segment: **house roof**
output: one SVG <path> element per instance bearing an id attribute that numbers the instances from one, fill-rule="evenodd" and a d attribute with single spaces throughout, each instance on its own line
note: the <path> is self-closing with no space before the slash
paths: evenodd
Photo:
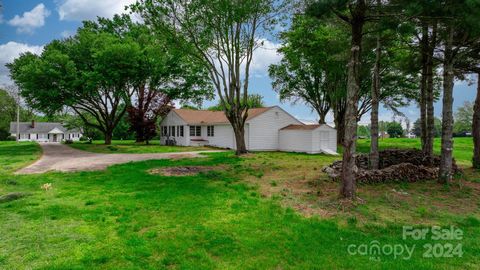
<path id="1" fill-rule="evenodd" d="M 319 124 L 309 125 L 296 125 L 292 124 L 287 126 L 279 130 L 313 130 L 321 126 Z"/>
<path id="2" fill-rule="evenodd" d="M 173 109 L 172 111 L 174 112 L 188 124 L 218 124 L 229 123 L 228 119 L 223 111 L 194 110 L 188 109 Z M 267 111 L 274 107 L 266 107 L 264 108 L 253 108 L 248 110 L 248 114 L 247 121 Z"/>
<path id="3" fill-rule="evenodd" d="M 19 125 L 19 132 L 20 134 L 25 133 L 29 134 L 34 133 L 32 134 L 43 133 L 48 133 L 53 130 L 55 129 L 59 130 L 64 133 L 77 133 L 81 132 L 77 129 L 69 130 L 62 125 L 61 123 L 49 122 L 35 122 L 33 128 L 31 122 L 20 122 Z M 17 133 L 17 123 L 15 122 L 11 122 L 10 125 L 10 133 Z"/>
<path id="4" fill-rule="evenodd" d="M 291 124 L 293 125 L 289 125 L 279 130 L 314 130 L 320 127 L 321 126 L 325 126 L 329 128 L 334 129 L 334 128 L 328 125 L 324 124 L 320 125 L 321 124 L 302 125 L 295 125 Z"/>

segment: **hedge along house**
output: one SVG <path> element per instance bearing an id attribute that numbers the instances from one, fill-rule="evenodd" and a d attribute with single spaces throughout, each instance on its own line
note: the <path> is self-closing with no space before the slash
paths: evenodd
<path id="1" fill-rule="evenodd" d="M 78 141 L 83 135 L 81 131 L 77 129 L 70 130 L 64 127 L 61 123 L 43 122 L 37 122 L 34 121 L 30 122 L 20 122 L 18 126 L 19 131 L 17 135 L 17 122 L 10 122 L 10 132 L 12 137 L 17 137 L 21 141 L 53 142 L 60 142 L 66 140 Z"/>
<path id="2" fill-rule="evenodd" d="M 306 125 L 279 107 L 270 107 L 249 109 L 245 127 L 245 141 L 247 149 L 251 151 L 281 151 L 336 154 L 336 130 L 326 125 Z M 235 137 L 233 130 L 223 111 L 215 111 L 180 109 L 173 109 L 163 120 L 161 124 L 161 144 L 166 144 L 170 141 L 175 141 L 176 145 L 189 146 L 205 145 L 230 149 L 236 149 Z"/>

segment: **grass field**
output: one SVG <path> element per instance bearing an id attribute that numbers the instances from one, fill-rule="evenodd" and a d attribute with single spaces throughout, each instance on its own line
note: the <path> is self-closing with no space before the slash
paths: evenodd
<path id="1" fill-rule="evenodd" d="M 113 166 L 104 171 L 17 176 L 12 174 L 14 170 L 32 162 L 41 153 L 36 145 L 28 143 L 17 144 L 0 142 L 0 168 L 5 168 L 0 175 L 0 196 L 12 192 L 24 192 L 29 195 L 19 200 L 0 203 L 0 269 L 477 269 L 480 264 L 480 183 L 459 179 L 449 186 L 440 185 L 433 181 L 405 184 L 385 184 L 359 187 L 358 192 L 360 199 L 353 204 L 336 198 L 338 184 L 328 180 L 321 171 L 322 167 L 339 157 L 285 153 L 254 153 L 238 158 L 229 153 L 211 153 L 204 159 L 166 160 L 150 161 Z M 464 235 L 461 240 L 424 240 L 402 239 L 402 225 L 426 228 L 433 225 L 445 227 L 452 225 L 461 229 Z M 349 252 L 349 247 L 375 244 L 377 240 L 381 246 L 404 245 L 415 248 L 410 259 L 383 254 L 375 256 Z M 217 170 L 190 176 L 164 176 L 147 173 L 150 169 L 186 165 L 218 166 Z M 463 257 L 424 258 L 426 244 L 462 244 Z M 381 142 L 403 147 L 411 143 L 392 139 Z M 53 189 L 46 191 L 39 187 L 45 183 L 52 183 Z M 358 145 L 362 150 L 366 144 L 362 140 Z M 462 159 L 469 161 L 466 152 Z"/>
<path id="2" fill-rule="evenodd" d="M 471 137 L 458 137 L 454 139 L 454 149 L 453 151 L 454 157 L 459 165 L 464 166 L 471 166 L 471 163 L 473 155 L 473 142 Z M 379 139 L 379 145 L 380 149 L 391 148 L 416 148 L 421 149 L 421 144 L 419 138 L 415 139 L 401 138 L 389 138 L 387 139 Z M 358 141 L 358 151 L 363 152 L 369 152 L 370 143 L 370 139 L 363 139 Z M 441 141 L 440 138 L 435 138 L 434 143 L 434 151 L 436 154 L 440 154 Z"/>
<path id="3" fill-rule="evenodd" d="M 105 145 L 103 141 L 95 141 L 91 144 L 84 142 L 76 142 L 68 146 L 70 146 L 77 149 L 91 152 L 102 153 L 156 153 L 175 152 L 198 151 L 209 150 L 214 149 L 209 147 L 194 147 L 172 146 L 161 146 L 158 141 L 153 141 L 148 145 L 141 143 L 136 143 L 132 140 L 114 140 L 111 145 Z"/>

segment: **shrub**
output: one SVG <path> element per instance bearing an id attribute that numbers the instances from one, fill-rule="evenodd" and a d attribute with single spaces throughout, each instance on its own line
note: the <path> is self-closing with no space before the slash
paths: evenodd
<path id="1" fill-rule="evenodd" d="M 73 144 L 73 140 L 69 139 L 67 139 L 66 141 L 65 139 L 65 144 Z"/>

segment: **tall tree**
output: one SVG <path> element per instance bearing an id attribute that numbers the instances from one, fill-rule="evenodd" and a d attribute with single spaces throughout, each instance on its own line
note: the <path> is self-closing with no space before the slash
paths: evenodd
<path id="1" fill-rule="evenodd" d="M 369 164 L 372 169 L 378 169 L 379 167 L 378 136 L 379 138 L 378 116 L 379 106 L 380 84 L 380 73 L 381 49 L 381 35 L 380 26 L 378 22 L 376 38 L 375 57 L 375 63 L 373 69 L 372 87 L 371 96 L 372 100 L 371 119 L 371 129 L 370 133 L 371 135 L 370 156 L 369 158 L 370 164 Z M 381 1 L 377 0 L 377 16 L 380 16 L 380 11 Z"/>
<path id="2" fill-rule="evenodd" d="M 265 107 L 265 104 L 263 100 L 263 96 L 262 96 L 258 94 L 249 94 L 246 101 L 242 101 L 242 103 L 246 104 L 246 105 L 249 109 L 254 108 L 261 108 Z M 223 111 L 223 107 L 221 103 L 222 102 L 220 102 L 216 104 L 216 105 L 208 107 L 207 110 L 214 111 Z"/>
<path id="3" fill-rule="evenodd" d="M 356 142 L 357 120 L 357 112 L 360 86 L 361 82 L 360 77 L 362 40 L 364 34 L 363 29 L 368 17 L 368 5 L 366 0 L 357 0 L 355 1 L 347 1 L 329 2 L 319 1 L 314 3 L 310 8 L 312 13 L 318 16 L 324 16 L 332 13 L 349 25 L 351 32 L 351 40 L 350 57 L 348 65 L 347 88 L 347 102 L 345 118 L 345 133 L 343 147 L 342 172 L 341 176 L 342 184 L 340 195 L 345 198 L 354 199 L 356 187 L 355 178 L 355 170 L 356 166 L 355 162 Z"/>
<path id="4" fill-rule="evenodd" d="M 480 17 L 480 3 L 473 1 L 445 1 L 443 8 L 443 18 L 442 23 L 444 27 L 443 44 L 443 84 L 442 117 L 442 131 L 441 154 L 439 177 L 439 183 L 449 183 L 453 177 L 452 168 L 452 160 L 453 142 L 452 138 L 453 130 L 453 91 L 456 67 L 458 67 L 459 60 L 469 55 L 473 50 L 477 50 L 480 38 L 480 23 L 477 18 Z"/>
<path id="5" fill-rule="evenodd" d="M 279 94 L 281 101 L 294 101 L 292 103 L 303 102 L 319 115 L 319 124 L 324 124 L 327 113 L 332 109 L 333 101 L 336 97 L 334 92 L 346 87 L 346 73 L 344 67 L 347 61 L 348 41 L 348 33 L 344 26 L 330 22 L 322 22 L 310 16 L 302 14 L 294 17 L 290 29 L 279 34 L 283 44 L 277 51 L 283 56 L 281 63 L 269 66 L 269 73 L 272 80 L 273 89 Z"/>
<path id="6" fill-rule="evenodd" d="M 477 74 L 477 90 L 476 97 L 474 105 L 474 111 L 472 119 L 472 134 L 474 146 L 472 164 L 473 168 L 478 169 L 480 169 L 480 68 Z"/>
<path id="7" fill-rule="evenodd" d="M 113 130 L 125 113 L 127 104 L 132 94 L 131 87 L 140 62 L 138 60 L 141 52 L 138 45 L 128 40 L 121 40 L 113 35 L 105 33 L 95 33 L 86 29 L 81 29 L 74 37 L 61 41 L 56 40 L 47 45 L 40 56 L 29 53 L 24 54 L 8 65 L 12 78 L 21 87 L 21 93 L 32 107 L 48 114 L 53 114 L 61 110 L 66 106 L 76 112 L 89 126 L 99 129 L 105 136 L 105 144 L 111 144 Z M 95 122 L 91 122 L 87 116 L 92 116 Z"/>
<path id="8" fill-rule="evenodd" d="M 474 103 L 467 101 L 465 101 L 461 107 L 457 108 L 457 109 L 454 114 L 454 124 L 453 129 L 454 133 L 471 132 L 472 130 L 472 120 L 474 112 Z"/>
<path id="9" fill-rule="evenodd" d="M 213 93 L 206 70 L 180 52 L 167 36 L 160 34 L 154 35 L 146 25 L 134 22 L 126 15 L 115 15 L 113 19 L 100 18 L 97 22 L 87 22 L 85 26 L 93 31 L 112 34 L 121 39 L 130 39 L 140 46 L 141 54 L 139 59 L 141 63 L 138 68 L 135 81 L 132 85 L 133 93 L 131 101 L 126 107 L 131 128 L 135 133 L 137 142 L 148 142 L 156 133 L 155 125 L 159 117 L 165 116 L 173 106 L 170 100 L 179 100 L 183 102 L 191 102 L 197 104 L 201 104 L 203 98 L 211 98 Z"/>
<path id="10" fill-rule="evenodd" d="M 244 130 L 245 122 L 248 116 L 248 107 L 240 101 L 247 99 L 249 87 L 250 72 L 254 51 L 263 44 L 262 31 L 267 30 L 277 22 L 279 13 L 283 10 L 284 1 L 266 0 L 246 0 L 238 1 L 224 0 L 202 1 L 150 0 L 141 0 L 132 6 L 133 10 L 139 12 L 146 23 L 156 31 L 166 33 L 176 42 L 177 46 L 201 63 L 209 72 L 210 77 L 222 105 L 227 118 L 232 126 L 235 136 L 237 154 L 242 154 L 247 152 L 244 136 Z"/>

